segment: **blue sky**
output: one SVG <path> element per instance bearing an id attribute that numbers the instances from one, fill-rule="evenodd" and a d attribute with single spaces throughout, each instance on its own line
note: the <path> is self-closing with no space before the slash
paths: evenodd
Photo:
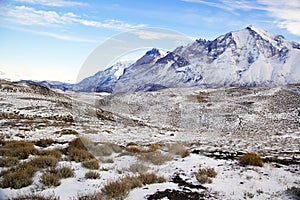
<path id="1" fill-rule="evenodd" d="M 27 78 L 39 80 L 58 80 L 70 82 L 74 82 L 84 62 L 97 47 L 110 38 L 127 31 L 153 27 L 173 30 L 189 37 L 196 38 L 213 39 L 218 36 L 230 31 L 242 29 L 251 24 L 262 28 L 270 32 L 284 35 L 287 39 L 300 42 L 300 0 L 291 1 L 273 0 L 218 0 L 214 1 L 208 0 L 115 0 L 88 1 L 78 0 L 1 0 L 0 5 L 0 71 L 10 74 L 20 74 Z M 99 63 L 99 70 L 106 67 Z M 165 39 L 167 35 L 161 35 L 161 39 Z M 154 36 L 152 40 L 158 40 Z"/>

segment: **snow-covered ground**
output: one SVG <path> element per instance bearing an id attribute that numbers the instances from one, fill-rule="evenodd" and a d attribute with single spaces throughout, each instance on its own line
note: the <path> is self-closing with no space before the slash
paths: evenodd
<path id="1" fill-rule="evenodd" d="M 59 161 L 58 166 L 70 166 L 76 174 L 73 178 L 61 179 L 61 185 L 54 187 L 45 187 L 39 180 L 43 172 L 36 172 L 33 185 L 20 189 L 0 188 L 0 199 L 5 199 L 33 191 L 47 195 L 54 194 L 62 199 L 75 199 L 79 196 L 99 192 L 108 182 L 120 179 L 126 175 L 135 175 L 129 168 L 133 164 L 139 163 L 148 167 L 147 171 L 164 177 L 167 181 L 163 183 L 156 183 L 131 190 L 125 199 L 146 199 L 159 191 L 163 192 L 169 189 L 182 192 L 194 192 L 205 195 L 207 199 L 292 199 L 286 191 L 293 187 L 300 188 L 300 170 L 299 163 L 300 157 L 299 100 L 300 88 L 296 85 L 268 88 L 235 88 L 206 90 L 197 88 L 183 89 L 171 89 L 148 93 L 125 93 L 112 95 L 65 92 L 50 90 L 28 84 L 17 84 L 3 81 L 0 87 L 1 138 L 7 141 L 12 140 L 35 141 L 41 139 L 50 138 L 55 141 L 49 148 L 35 147 L 41 149 L 67 148 L 69 141 L 81 136 L 87 138 L 99 146 L 107 142 L 116 144 L 121 147 L 122 151 L 106 156 L 99 157 L 101 167 L 97 170 L 100 174 L 100 178 L 93 180 L 85 178 L 85 173 L 90 170 L 83 167 L 81 163 L 63 160 Z M 127 152 L 125 147 L 131 141 L 143 148 L 150 144 L 160 144 L 163 148 L 157 151 L 171 155 L 172 159 L 160 165 L 156 165 L 140 159 L 138 154 L 131 154 Z M 239 164 L 238 156 L 251 151 L 257 152 L 266 161 L 263 167 L 245 166 Z M 217 173 L 216 177 L 212 179 L 212 183 L 200 184 L 195 177 L 195 172 L 202 167 L 214 168 Z M 168 145 L 179 143 L 191 153 L 184 158 L 170 151 Z M 59 133 L 63 129 L 72 129 L 78 132 L 80 136 Z M 174 179 L 177 175 L 189 184 L 185 185 L 178 184 Z M 199 185 L 203 186 L 207 189 L 199 189 Z M 188 185 L 198 186 L 193 188 Z"/>

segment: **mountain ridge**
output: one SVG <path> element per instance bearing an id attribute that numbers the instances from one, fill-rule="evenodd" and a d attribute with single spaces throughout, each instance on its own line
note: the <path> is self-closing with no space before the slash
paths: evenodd
<path id="1" fill-rule="evenodd" d="M 174 50 L 163 54 L 159 50 L 154 48 L 150 50 L 143 56 L 133 63 L 125 64 L 120 63 L 98 72 L 94 75 L 89 77 L 74 85 L 72 89 L 77 91 L 92 92 L 110 92 L 108 93 L 135 91 L 152 91 L 166 88 L 189 87 L 201 87 L 212 88 L 236 86 L 269 86 L 299 83 L 300 79 L 300 69 L 298 66 L 300 62 L 300 44 L 295 42 L 286 40 L 283 36 L 270 33 L 258 27 L 250 25 L 244 29 L 230 32 L 220 36 L 213 40 L 198 39 L 188 45 L 178 47 Z M 114 73 L 119 72 L 117 77 Z"/>

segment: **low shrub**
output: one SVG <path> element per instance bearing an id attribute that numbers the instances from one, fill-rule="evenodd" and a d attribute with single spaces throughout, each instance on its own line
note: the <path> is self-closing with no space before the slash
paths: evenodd
<path id="1" fill-rule="evenodd" d="M 102 190 L 103 194 L 105 194 L 108 198 L 108 199 L 112 198 L 113 199 L 123 199 L 127 196 L 131 189 L 137 188 L 147 184 L 160 183 L 165 182 L 165 179 L 162 177 L 160 177 L 153 173 L 144 173 L 146 174 L 141 174 L 138 176 L 125 176 L 125 177 L 121 179 L 116 181 L 110 182 L 104 186 Z"/>
<path id="2" fill-rule="evenodd" d="M 5 143 L 0 149 L 0 156 L 12 157 L 16 157 L 20 159 L 27 159 L 29 155 L 33 155 L 37 153 L 37 151 L 34 147 L 34 144 L 30 142 L 22 141 L 7 141 L 9 142 L 5 142 Z"/>
<path id="3" fill-rule="evenodd" d="M 29 161 L 29 164 L 36 168 L 40 168 L 55 167 L 57 164 L 59 160 L 56 158 L 52 156 L 43 156 L 35 158 L 33 160 Z"/>
<path id="4" fill-rule="evenodd" d="M 42 150 L 38 152 L 39 155 L 44 156 L 50 156 L 54 157 L 58 159 L 60 159 L 62 155 L 62 150 L 58 149 L 53 149 L 49 150 Z"/>
<path id="5" fill-rule="evenodd" d="M 251 153 L 247 153 L 239 157 L 238 159 L 241 164 L 246 165 L 258 166 L 262 167 L 263 165 L 263 161 L 260 156 L 253 152 Z"/>
<path id="6" fill-rule="evenodd" d="M 34 142 L 35 145 L 41 147 L 47 147 L 54 143 L 55 141 L 52 139 L 41 139 L 39 140 Z"/>
<path id="7" fill-rule="evenodd" d="M 130 171 L 133 173 L 144 173 L 150 168 L 141 163 L 134 163 L 136 164 L 132 164 L 129 168 L 129 172 Z"/>
<path id="8" fill-rule="evenodd" d="M 98 172 L 94 171 L 89 171 L 85 174 L 85 178 L 88 179 L 99 179 L 100 178 L 100 174 Z"/>
<path id="9" fill-rule="evenodd" d="M 26 163 L 22 165 L 12 169 L 4 173 L 2 177 L 1 187 L 4 188 L 8 188 L 19 189 L 31 185 L 33 181 L 32 179 L 37 169 L 30 165 Z"/>
<path id="10" fill-rule="evenodd" d="M 90 194 L 82 195 L 77 197 L 78 200 L 105 200 L 106 198 L 105 199 L 103 194 L 99 192 L 99 193 Z"/>
<path id="11" fill-rule="evenodd" d="M 216 171 L 212 168 L 200 168 L 196 173 L 195 175 L 197 180 L 202 184 L 208 183 L 212 183 L 212 179 L 210 178 L 215 178 L 217 175 Z"/>
<path id="12" fill-rule="evenodd" d="M 70 167 L 65 166 L 61 167 L 57 169 L 56 168 L 54 173 L 58 175 L 60 179 L 74 177 L 74 172 L 71 167 Z"/>
<path id="13" fill-rule="evenodd" d="M 82 162 L 92 159 L 94 159 L 94 156 L 91 154 L 85 149 L 73 148 L 69 148 L 68 151 L 68 156 L 69 160 L 77 162 Z"/>
<path id="14" fill-rule="evenodd" d="M 0 167 L 11 167 L 15 166 L 19 163 L 19 159 L 16 157 L 8 157 L 4 158 L 0 158 Z"/>
<path id="15" fill-rule="evenodd" d="M 50 172 L 45 172 L 40 178 L 40 182 L 44 184 L 45 186 L 49 186 L 49 187 L 53 186 L 55 187 L 60 185 L 61 184 L 60 179 L 58 175 Z"/>
<path id="16" fill-rule="evenodd" d="M 98 160 L 95 159 L 93 160 L 86 161 L 82 163 L 82 166 L 89 169 L 95 170 L 99 169 L 99 164 Z"/>
<path id="17" fill-rule="evenodd" d="M 143 153 L 139 155 L 138 156 L 139 159 L 145 162 L 149 162 L 154 164 L 155 165 L 161 165 L 168 161 L 170 161 L 174 158 L 169 154 L 165 153 L 161 153 L 160 151 L 154 151 L 156 152 L 144 153 Z"/>
<path id="18" fill-rule="evenodd" d="M 12 197 L 7 200 L 59 200 L 60 198 L 55 196 L 54 194 L 52 195 L 45 196 L 44 194 L 32 193 L 28 194 L 22 194 L 15 197 Z"/>

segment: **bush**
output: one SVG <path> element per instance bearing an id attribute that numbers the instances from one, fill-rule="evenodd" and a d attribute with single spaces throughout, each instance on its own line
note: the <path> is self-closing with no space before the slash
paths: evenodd
<path id="1" fill-rule="evenodd" d="M 38 152 L 39 155 L 46 156 L 51 156 L 56 158 L 59 159 L 61 158 L 62 152 L 60 149 L 52 149 L 50 150 L 43 150 Z"/>
<path id="2" fill-rule="evenodd" d="M 99 179 L 100 178 L 100 174 L 97 172 L 93 171 L 89 171 L 85 174 L 85 178 L 88 179 Z"/>
<path id="3" fill-rule="evenodd" d="M 30 200 L 28 199 L 33 200 L 59 200 L 59 197 L 57 197 L 54 195 L 52 195 L 46 196 L 42 194 L 30 193 L 32 194 L 27 194 L 19 195 L 15 197 L 9 198 L 9 200 Z"/>
<path id="4" fill-rule="evenodd" d="M 168 161 L 172 160 L 174 158 L 169 154 L 164 154 L 158 151 L 157 152 L 143 153 L 138 156 L 139 159 L 146 162 L 150 162 L 154 164 L 155 165 L 161 165 Z"/>
<path id="5" fill-rule="evenodd" d="M 98 160 L 92 160 L 88 161 L 84 162 L 83 161 L 82 166 L 89 169 L 93 169 L 94 170 L 99 169 L 99 164 Z"/>
<path id="6" fill-rule="evenodd" d="M 195 175 L 197 180 L 202 184 L 208 183 L 212 183 L 212 179 L 210 178 L 215 178 L 217 174 L 213 168 L 200 168 L 196 173 Z"/>
<path id="7" fill-rule="evenodd" d="M 131 186 L 129 182 L 126 182 L 122 180 L 118 180 L 118 181 L 111 182 L 105 185 L 102 191 L 108 198 L 117 199 L 124 199 L 128 194 L 131 189 Z"/>
<path id="8" fill-rule="evenodd" d="M 262 167 L 263 166 L 263 162 L 260 156 L 259 157 L 256 153 L 252 152 L 253 153 L 247 153 L 239 157 L 238 159 L 241 164 L 246 165 L 258 166 Z"/>
<path id="9" fill-rule="evenodd" d="M 157 183 L 162 183 L 166 181 L 165 178 L 157 176 L 155 173 L 141 173 L 138 177 L 138 178 L 142 183 L 143 185 Z"/>
<path id="10" fill-rule="evenodd" d="M 69 160 L 71 160 L 77 162 L 82 162 L 92 159 L 94 159 L 94 156 L 87 151 L 86 149 L 70 148 L 69 147 L 68 154 Z"/>
<path id="11" fill-rule="evenodd" d="M 132 164 L 129 168 L 129 170 L 133 173 L 144 173 L 150 168 L 146 166 L 141 163 L 134 163 L 136 164 Z"/>
<path id="12" fill-rule="evenodd" d="M 19 189 L 25 187 L 26 187 L 32 184 L 32 179 L 36 171 L 36 168 L 28 164 L 24 164 L 16 168 L 12 169 L 6 172 L 2 177 L 1 187 L 4 188 L 8 188 Z"/>
<path id="13" fill-rule="evenodd" d="M 102 193 L 93 193 L 95 194 L 90 194 L 79 196 L 78 195 L 78 200 L 102 200 L 106 199 Z"/>
<path id="14" fill-rule="evenodd" d="M 46 172 L 41 176 L 40 181 L 42 183 L 46 186 L 55 186 L 55 187 L 60 185 L 61 184 L 60 179 L 58 175 L 50 172 Z"/>
<path id="15" fill-rule="evenodd" d="M 20 159 L 27 159 L 29 155 L 33 155 L 37 153 L 37 151 L 34 147 L 33 143 L 29 142 L 21 141 L 8 141 L 10 142 L 5 142 L 4 147 L 3 145 L 0 149 L 0 156 L 12 157 L 16 157 Z"/>
<path id="16" fill-rule="evenodd" d="M 64 166 L 55 170 L 55 175 L 56 173 L 59 177 L 60 178 L 67 178 L 74 177 L 74 172 L 71 167 Z"/>
<path id="17" fill-rule="evenodd" d="M 0 167 L 11 167 L 16 166 L 19 162 L 18 158 L 16 157 L 9 157 L 5 158 L 0 158 Z"/>
<path id="18" fill-rule="evenodd" d="M 29 164 L 36 168 L 40 168 L 55 167 L 57 165 L 58 161 L 58 159 L 52 156 L 43 156 L 35 158 L 29 162 Z"/>
<path id="19" fill-rule="evenodd" d="M 142 185 L 156 183 L 161 183 L 165 181 L 166 180 L 162 177 L 158 177 L 156 174 L 152 173 L 151 174 L 147 173 L 148 174 L 141 174 L 138 176 L 127 176 L 119 180 L 111 182 L 105 185 L 102 191 L 108 198 L 117 199 L 123 199 L 127 196 L 131 189 L 137 188 L 138 187 L 142 187 Z"/>
<path id="20" fill-rule="evenodd" d="M 43 147 L 47 147 L 51 145 L 51 144 L 55 142 L 53 139 L 41 139 L 39 140 L 34 142 L 36 146 Z"/>

